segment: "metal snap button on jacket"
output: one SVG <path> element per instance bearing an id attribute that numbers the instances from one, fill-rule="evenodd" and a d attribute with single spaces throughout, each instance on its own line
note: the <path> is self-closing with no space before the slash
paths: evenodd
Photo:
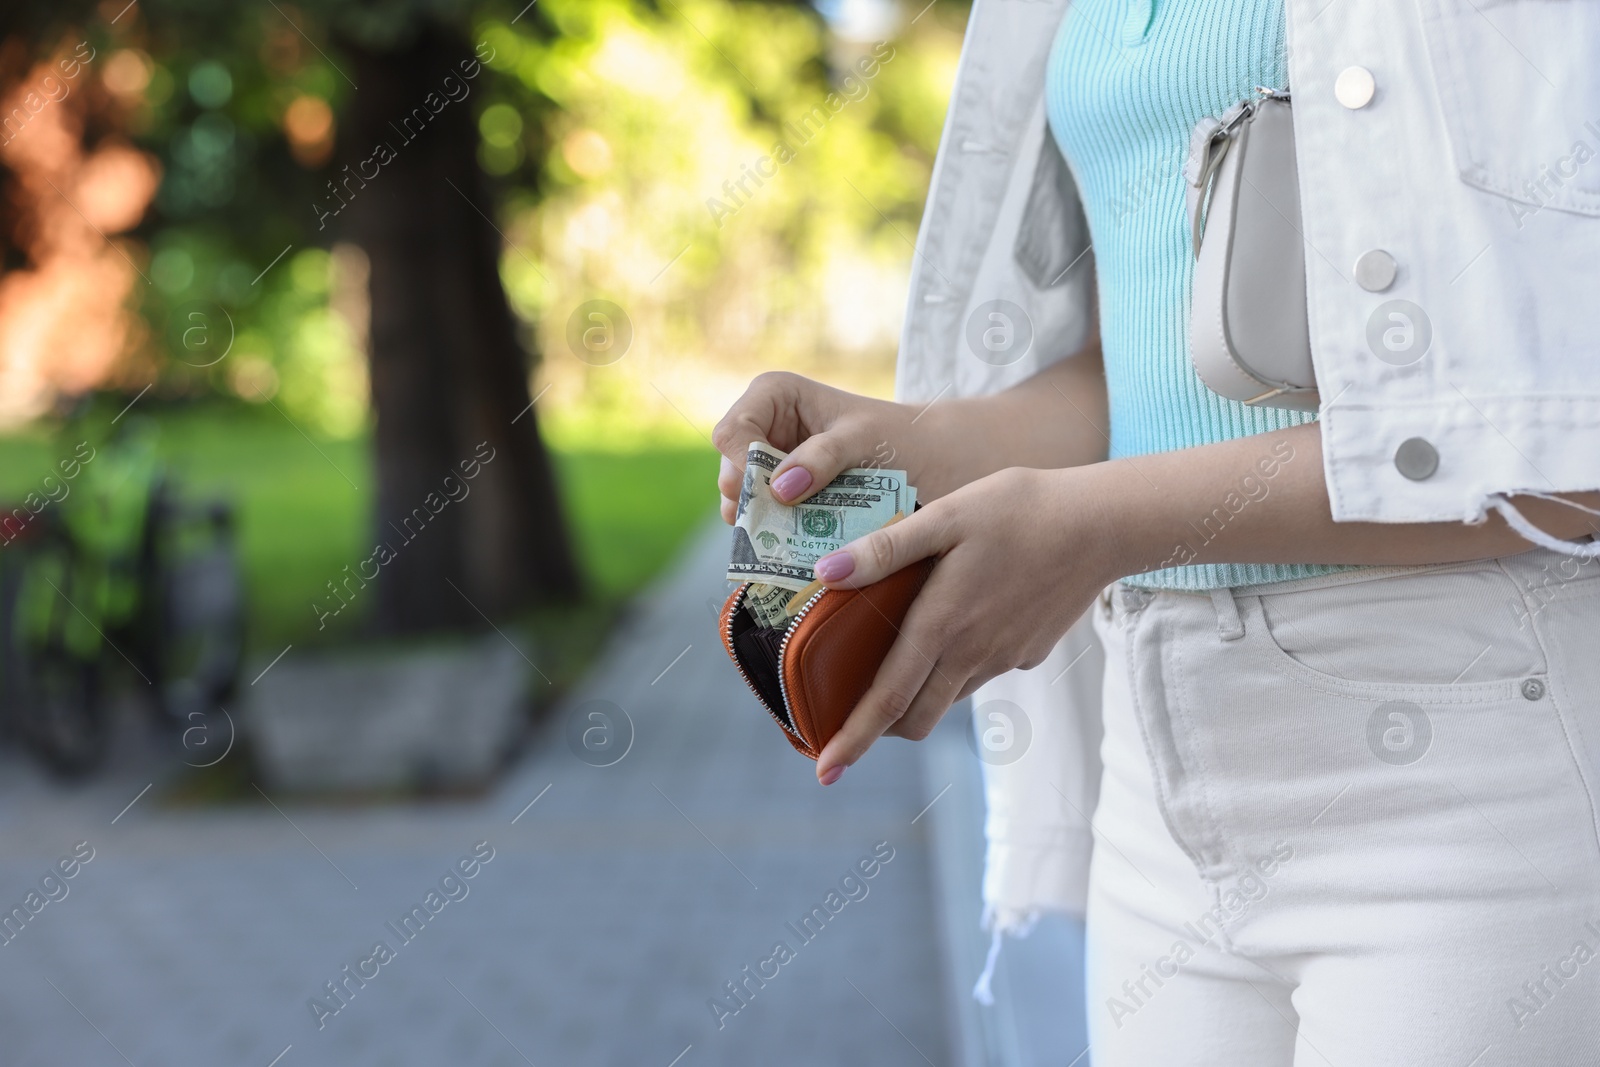
<path id="1" fill-rule="evenodd" d="M 1371 71 L 1361 66 L 1350 66 L 1341 71 L 1336 79 L 1334 89 L 1335 96 L 1339 103 L 1348 109 L 1355 110 L 1365 107 L 1372 99 L 1375 93 L 1375 79 Z"/>
<path id="2" fill-rule="evenodd" d="M 1355 263 L 1355 275 L 1357 283 L 1365 290 L 1371 292 L 1381 292 L 1390 287 L 1394 281 L 1397 273 L 1397 263 L 1391 255 L 1382 249 L 1372 249 L 1362 254 Z"/>
<path id="3" fill-rule="evenodd" d="M 1521 686 L 1522 695 L 1529 701 L 1536 701 L 1542 698 L 1546 689 L 1544 684 L 1540 679 L 1531 678 L 1524 681 Z"/>
<path id="4" fill-rule="evenodd" d="M 1436 449 L 1426 439 L 1414 437 L 1402 442 L 1395 454 L 1394 461 L 1397 470 L 1409 480 L 1420 481 L 1431 477 L 1437 470 L 1439 459 Z"/>

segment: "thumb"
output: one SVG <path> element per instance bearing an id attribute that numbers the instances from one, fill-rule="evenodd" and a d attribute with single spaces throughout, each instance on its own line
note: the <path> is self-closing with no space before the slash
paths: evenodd
<path id="1" fill-rule="evenodd" d="M 936 508 L 927 507 L 902 520 L 866 535 L 819 559 L 815 567 L 816 579 L 833 588 L 859 588 L 872 584 L 917 561 L 942 553 L 953 546 L 951 533 Z"/>
<path id="2" fill-rule="evenodd" d="M 781 503 L 792 504 L 802 501 L 828 485 L 838 474 L 856 464 L 861 450 L 840 430 L 828 430 L 814 435 L 801 442 L 775 469 L 771 481 L 773 493 Z"/>

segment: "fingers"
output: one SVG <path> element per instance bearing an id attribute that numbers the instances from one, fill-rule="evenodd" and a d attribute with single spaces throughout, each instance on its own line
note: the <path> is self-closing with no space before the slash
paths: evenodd
<path id="1" fill-rule="evenodd" d="M 919 560 L 942 553 L 954 545 L 956 537 L 943 518 L 944 511 L 936 503 L 894 524 L 873 532 L 818 560 L 815 569 L 816 577 L 831 587 L 858 588 L 871 584 Z"/>
<path id="2" fill-rule="evenodd" d="M 953 705 L 970 697 L 983 685 L 1003 672 L 994 669 L 992 656 L 986 655 L 975 658 L 972 654 L 961 655 L 948 652 L 940 656 L 933 671 L 906 712 L 887 733 L 913 741 L 925 739 Z"/>
<path id="3" fill-rule="evenodd" d="M 941 657 L 907 710 L 887 733 L 909 740 L 918 741 L 925 739 L 952 705 L 977 684 L 969 680 L 969 671 L 962 668 L 948 657 Z"/>
<path id="4" fill-rule="evenodd" d="M 973 695 L 977 689 L 991 679 L 989 675 L 973 675 L 963 685 L 955 698 L 951 703 L 956 703 Z"/>
<path id="5" fill-rule="evenodd" d="M 891 713 L 895 703 L 892 699 L 878 704 L 864 715 L 860 734 L 853 733 L 841 741 L 844 728 L 825 749 L 818 761 L 818 778 L 825 786 L 837 781 L 845 768 L 856 760 L 881 736 L 892 736 L 914 741 L 925 740 L 954 704 L 966 699 L 995 675 L 992 671 L 973 673 L 950 657 L 942 657 L 927 673 L 920 688 L 905 711 L 896 718 Z M 870 692 L 857 707 L 858 713 L 874 694 Z M 889 683 L 885 692 L 901 692 L 894 683 Z M 851 729 L 857 718 L 854 713 L 844 729 Z M 872 732 L 880 722 L 888 722 L 887 726 L 876 733 Z"/>
<path id="6" fill-rule="evenodd" d="M 757 440 L 770 440 L 777 425 L 777 400 L 754 383 L 713 429 L 712 442 L 725 459 L 730 461 L 741 474 L 750 443 Z"/>
<path id="7" fill-rule="evenodd" d="M 762 440 L 784 449 L 797 442 L 803 431 L 801 409 L 814 403 L 812 396 L 823 387 L 798 375 L 785 372 L 768 372 L 757 376 L 711 432 L 713 444 L 741 476 L 749 446 L 753 441 Z"/>
<path id="8" fill-rule="evenodd" d="M 842 419 L 847 395 L 789 372 L 771 372 L 758 376 L 713 430 L 712 441 L 725 459 L 717 482 L 723 497 L 738 499 L 747 451 L 752 442 L 761 440 L 790 453 L 774 472 L 772 487 L 777 500 L 790 504 L 804 500 L 828 484 L 841 471 L 865 461 L 869 444 L 861 419 Z"/>
<path id="9" fill-rule="evenodd" d="M 800 502 L 825 486 L 844 470 L 857 465 L 863 457 L 859 445 L 848 440 L 848 435 L 835 429 L 809 437 L 800 443 L 775 470 L 771 485 L 774 495 L 782 502 L 790 504 Z"/>
<path id="10" fill-rule="evenodd" d="M 742 481 L 742 473 L 727 456 L 721 458 L 717 485 L 721 497 L 720 508 L 723 521 L 731 525 L 735 520 Z"/>

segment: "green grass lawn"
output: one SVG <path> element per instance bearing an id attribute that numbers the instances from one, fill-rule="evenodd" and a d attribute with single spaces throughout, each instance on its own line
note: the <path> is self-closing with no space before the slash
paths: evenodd
<path id="1" fill-rule="evenodd" d="M 330 441 L 304 435 L 271 407 L 211 404 L 178 409 L 152 409 L 161 426 L 161 447 L 186 494 L 233 500 L 250 599 L 251 644 L 257 652 L 274 652 L 288 643 L 309 644 L 335 631 L 319 635 L 311 602 L 326 595 L 325 583 L 370 551 L 369 513 L 376 480 L 368 440 Z M 695 528 L 715 512 L 717 458 L 710 446 L 671 445 L 625 453 L 571 446 L 555 453 L 564 509 L 588 584 L 587 604 L 535 613 L 528 621 L 535 633 L 559 644 L 558 657 L 578 669 L 624 598 L 662 571 Z M 0 437 L 0 500 L 16 500 L 37 489 L 58 454 L 70 453 L 73 444 L 39 428 Z"/>

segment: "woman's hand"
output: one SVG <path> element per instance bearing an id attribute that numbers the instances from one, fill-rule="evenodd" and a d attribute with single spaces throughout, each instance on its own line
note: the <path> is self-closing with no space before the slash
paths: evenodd
<path id="1" fill-rule="evenodd" d="M 823 785 L 831 784 L 884 733 L 916 740 L 926 737 L 950 706 L 987 681 L 1011 669 L 1036 667 L 1105 585 L 1120 577 L 1093 468 L 1046 470 L 1012 468 L 984 477 L 928 505 L 902 521 L 861 538 L 817 562 L 816 575 L 831 588 L 855 588 L 871 584 L 920 559 L 935 555 L 940 559 L 908 613 L 898 637 L 864 697 L 818 759 L 817 774 Z"/>
<path id="2" fill-rule="evenodd" d="M 847 467 L 866 466 L 904 470 L 924 505 L 996 471 L 1015 466 L 1045 469 L 1090 464 L 1104 458 L 1107 441 L 1105 426 L 1107 402 L 1097 336 L 1076 353 L 1003 392 L 979 397 L 947 398 L 951 383 L 925 405 L 900 404 L 854 395 L 787 372 L 768 372 L 757 377 L 714 429 L 713 441 L 724 457 L 718 481 L 724 520 L 734 521 L 748 445 L 761 439 L 790 455 L 774 472 L 772 489 L 780 501 L 792 504 L 811 496 Z"/>
<path id="3" fill-rule="evenodd" d="M 790 505 L 811 496 L 845 469 L 869 464 L 906 470 L 912 485 L 917 485 L 927 467 L 917 456 L 924 435 L 916 425 L 916 412 L 907 406 L 855 395 L 788 372 L 770 372 L 759 375 L 713 430 L 713 442 L 723 456 L 718 480 L 723 521 L 734 522 L 748 446 L 759 439 L 790 454 L 775 470 L 771 485 L 775 497 Z"/>

